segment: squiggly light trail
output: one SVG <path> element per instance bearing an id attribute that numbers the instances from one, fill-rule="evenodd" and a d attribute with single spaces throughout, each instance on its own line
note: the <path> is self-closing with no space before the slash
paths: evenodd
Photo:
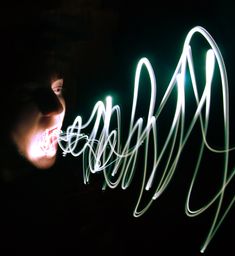
<path id="1" fill-rule="evenodd" d="M 234 203 L 235 195 L 225 210 L 222 206 L 225 190 L 235 175 L 235 167 L 228 173 L 229 153 L 232 149 L 229 145 L 229 98 L 228 83 L 225 65 L 219 49 L 212 37 L 204 28 L 198 26 L 192 29 L 188 34 L 185 40 L 181 56 L 165 93 L 156 112 L 156 80 L 152 66 L 147 58 L 142 58 L 138 63 L 135 76 L 133 101 L 128 135 L 125 144 L 121 148 L 121 111 L 118 105 L 113 106 L 111 96 L 107 97 L 105 103 L 101 101 L 96 103 L 88 121 L 84 123 L 81 116 L 77 116 L 72 125 L 68 127 L 66 132 L 60 134 L 59 143 L 64 155 L 69 153 L 76 157 L 83 155 L 83 172 L 85 185 L 89 180 L 90 174 L 103 171 L 105 182 L 104 187 L 116 188 L 121 182 L 121 186 L 124 190 L 129 186 L 135 173 L 138 154 L 141 146 L 145 149 L 142 184 L 133 215 L 138 217 L 144 214 L 149 208 L 153 201 L 160 197 L 167 187 L 172 179 L 183 149 L 198 120 L 202 136 L 202 141 L 195 170 L 190 184 L 185 206 L 185 213 L 191 217 L 199 215 L 205 211 L 213 204 L 218 203 L 215 212 L 209 231 L 201 249 L 203 253 Z M 193 211 L 190 207 L 191 196 L 199 170 L 205 148 L 216 154 L 223 154 L 223 178 L 217 193 L 205 205 Z M 216 61 L 218 65 L 221 80 L 223 117 L 223 138 L 224 144 L 222 150 L 215 149 L 207 142 L 207 135 L 211 105 L 212 80 Z M 195 33 L 200 33 L 210 46 L 206 56 L 205 72 L 206 76 L 204 88 L 200 98 L 197 85 L 190 42 Z M 173 88 L 177 88 L 177 100 L 173 120 L 163 146 L 160 150 L 157 144 L 158 140 L 157 125 L 160 116 L 172 92 Z M 147 68 L 151 86 L 151 94 L 146 125 L 143 118 L 136 118 L 136 112 L 140 78 L 143 67 Z M 186 72 L 189 73 L 196 104 L 196 109 L 190 124 L 186 127 L 185 123 L 186 77 Z M 140 205 L 144 191 L 152 189 L 154 192 L 146 206 L 140 209 Z M 159 182 L 154 185 L 156 174 L 164 160 L 164 169 Z M 149 152 L 150 142 L 153 146 L 153 157 L 150 168 Z M 85 134 L 84 129 L 93 125 L 90 135 Z M 111 128 L 111 121 L 116 124 L 115 130 Z"/>

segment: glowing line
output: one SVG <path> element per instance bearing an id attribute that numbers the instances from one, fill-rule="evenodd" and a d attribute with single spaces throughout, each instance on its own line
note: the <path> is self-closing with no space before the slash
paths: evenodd
<path id="1" fill-rule="evenodd" d="M 63 152 L 64 156 L 69 153 L 76 157 L 83 155 L 83 171 L 84 183 L 87 184 L 91 173 L 103 172 L 105 181 L 103 189 L 107 187 L 116 188 L 121 182 L 121 187 L 125 189 L 130 186 L 135 173 L 138 155 L 140 147 L 144 147 L 144 161 L 142 182 L 137 202 L 133 214 L 136 218 L 143 215 L 149 208 L 154 200 L 160 197 L 171 181 L 176 170 L 177 165 L 183 149 L 198 120 L 199 120 L 202 136 L 202 140 L 197 162 L 190 185 L 185 205 L 185 213 L 191 217 L 199 215 L 205 211 L 218 200 L 218 204 L 209 231 L 201 249 L 203 253 L 235 202 L 235 195 L 226 209 L 222 213 L 222 205 L 225 190 L 235 175 L 235 167 L 228 176 L 229 152 L 235 148 L 229 148 L 229 96 L 227 75 L 223 58 L 217 45 L 209 33 L 203 28 L 198 26 L 190 30 L 185 40 L 181 56 L 165 93 L 156 111 L 155 112 L 157 91 L 155 75 L 152 66 L 147 58 L 143 58 L 139 61 L 136 69 L 132 107 L 129 130 L 125 145 L 121 148 L 121 114 L 120 107 L 112 104 L 112 99 L 109 95 L 104 102 L 100 101 L 96 103 L 89 119 L 84 125 L 81 116 L 76 117 L 72 125 L 68 127 L 66 132 L 60 134 L 58 142 Z M 212 152 L 224 155 L 223 180 L 218 191 L 211 200 L 199 209 L 191 210 L 190 205 L 191 196 L 201 164 L 205 148 Z M 223 149 L 217 149 L 208 144 L 207 137 L 211 104 L 211 96 L 212 84 L 215 62 L 219 68 L 222 89 L 224 144 Z M 206 77 L 205 86 L 200 98 L 194 70 L 192 51 L 190 45 L 191 40 L 195 33 L 200 33 L 211 47 L 207 52 L 205 70 Z M 160 150 L 157 144 L 158 140 L 157 123 L 162 112 L 175 87 L 177 91 L 177 101 L 172 123 L 163 146 Z M 136 118 L 136 112 L 140 79 L 143 66 L 147 69 L 150 81 L 151 91 L 147 120 L 145 125 L 143 118 Z M 191 123 L 185 128 L 185 79 L 187 70 L 190 76 L 194 95 L 197 106 Z M 154 188 L 154 192 L 151 198 L 142 209 L 139 209 L 142 201 L 144 191 L 148 191 Z M 164 170 L 157 185 L 155 184 L 157 171 L 164 160 Z M 153 143 L 153 160 L 149 161 L 149 151 L 150 143 Z M 89 136 L 83 131 L 93 125 Z M 111 121 L 116 123 L 115 129 L 111 129 Z M 153 136 L 150 142 L 150 135 Z"/>

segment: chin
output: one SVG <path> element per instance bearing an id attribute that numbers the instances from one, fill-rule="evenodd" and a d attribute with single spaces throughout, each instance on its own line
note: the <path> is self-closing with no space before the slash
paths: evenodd
<path id="1" fill-rule="evenodd" d="M 48 169 L 53 166 L 56 160 L 56 156 L 45 156 L 35 159 L 28 160 L 32 163 L 30 164 L 34 165 L 36 168 L 41 169 Z"/>

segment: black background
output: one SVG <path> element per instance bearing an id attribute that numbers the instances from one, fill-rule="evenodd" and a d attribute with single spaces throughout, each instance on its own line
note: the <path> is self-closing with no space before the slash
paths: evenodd
<path id="1" fill-rule="evenodd" d="M 17 82 L 20 76 L 26 79 L 42 79 L 44 73 L 50 72 L 50 58 L 55 55 L 65 75 L 65 94 L 67 105 L 67 112 L 64 125 L 64 130 L 78 114 L 87 118 L 97 100 L 104 100 L 107 95 L 112 95 L 116 104 L 121 105 L 124 127 L 128 128 L 132 96 L 135 70 L 138 60 L 144 56 L 148 58 L 153 66 L 157 79 L 160 95 L 165 91 L 179 59 L 185 37 L 191 28 L 197 25 L 204 27 L 213 36 L 221 51 L 227 68 L 230 90 L 231 145 L 235 142 L 234 133 L 234 71 L 234 10 L 232 1 L 155 1 L 133 1 L 77 0 L 61 1 L 38 2 L 33 4 L 27 1 L 14 5 L 10 3 L 2 5 L 0 21 L 2 31 L 9 36 L 13 33 L 17 35 L 14 40 L 21 50 L 19 56 L 25 56 L 25 58 L 13 61 L 21 63 L 20 68 L 16 70 L 6 70 L 12 66 L 1 63 L 2 69 L 12 74 L 12 80 Z M 50 248 L 54 250 L 59 248 L 74 249 L 75 254 L 90 255 L 100 252 L 109 255 L 199 255 L 200 248 L 206 236 L 216 209 L 212 206 L 206 213 L 194 218 L 188 218 L 184 213 L 184 205 L 194 162 L 193 154 L 198 140 L 196 136 L 187 147 L 188 153 L 183 156 L 170 186 L 141 218 L 133 218 L 132 213 L 137 199 L 141 178 L 141 167 L 137 169 L 133 184 L 125 191 L 119 188 L 102 192 L 102 174 L 91 179 L 91 184 L 86 186 L 82 184 L 82 169 L 81 160 L 70 156 L 63 158 L 60 150 L 56 166 L 47 171 L 33 171 L 6 186 L 3 197 L 11 213 L 9 218 L 14 229 L 6 233 L 1 246 L 15 247 L 34 252 L 40 249 Z M 232 209 L 206 250 L 205 255 L 234 255 L 234 209 Z M 219 167 L 209 158 L 205 162 L 209 173 L 204 182 L 200 196 L 211 189 L 211 184 L 218 181 L 215 177 Z M 144 106 L 148 93 L 144 90 L 139 103 Z M 220 133 L 215 128 L 211 137 L 221 139 Z M 39 50 L 32 55 L 29 41 Z M 234 165 L 234 154 L 230 155 L 230 168 Z M 231 183 L 228 200 L 233 196 Z"/>

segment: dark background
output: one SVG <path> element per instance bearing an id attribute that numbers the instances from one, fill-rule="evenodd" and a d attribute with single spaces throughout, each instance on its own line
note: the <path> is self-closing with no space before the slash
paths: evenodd
<path id="1" fill-rule="evenodd" d="M 181 53 L 184 40 L 190 29 L 197 25 L 204 27 L 213 36 L 221 51 L 227 68 L 230 90 L 231 145 L 235 144 L 234 129 L 234 64 L 234 10 L 232 1 L 159 1 L 84 0 L 26 2 L 1 4 L 0 26 L 3 40 L 10 43 L 6 49 L 11 52 L 10 57 L 1 61 L 2 75 L 2 94 L 7 93 L 4 84 L 8 81 L 13 91 L 18 81 L 44 80 L 53 69 L 60 70 L 64 77 L 65 95 L 67 107 L 64 129 L 70 124 L 78 114 L 87 119 L 96 101 L 105 99 L 106 95 L 112 95 L 115 103 L 121 106 L 124 129 L 128 127 L 131 107 L 135 68 L 139 59 L 144 56 L 150 59 L 156 74 L 160 100 L 167 87 Z M 208 232 L 216 207 L 211 207 L 206 213 L 194 218 L 188 218 L 184 213 L 184 205 L 190 179 L 193 173 L 195 148 L 198 143 L 197 132 L 186 148 L 170 186 L 142 217 L 135 219 L 132 215 L 140 187 L 141 175 L 141 160 L 132 184 L 125 192 L 119 188 L 102 192 L 102 175 L 92 178 L 90 184 L 86 186 L 82 184 L 82 167 L 81 160 L 70 156 L 63 158 L 60 150 L 57 163 L 50 171 L 34 171 L 17 179 L 5 188 L 3 197 L 12 211 L 10 217 L 12 225 L 17 228 L 6 233 L 1 245 L 34 252 L 40 249 L 50 248 L 54 250 L 62 248 L 70 249 L 82 255 L 91 255 L 101 252 L 108 255 L 179 255 L 199 255 L 199 250 Z M 234 255 L 234 209 L 232 209 L 209 245 L 205 255 Z M 204 165 L 208 173 L 201 184 L 201 189 L 195 199 L 196 205 L 200 203 L 200 199 L 210 190 L 214 191 L 211 184 L 221 181 L 221 173 L 216 161 L 209 155 Z M 212 129 L 211 137 L 221 140 L 221 133 L 215 121 L 215 129 Z M 149 92 L 142 90 L 140 104 L 144 107 Z M 232 183 L 229 187 L 227 202 L 232 199 Z M 234 152 L 230 158 L 230 167 L 234 167 Z M 6 56 L 6 51 L 2 47 L 2 54 Z M 166 113 L 166 119 L 170 113 Z"/>

